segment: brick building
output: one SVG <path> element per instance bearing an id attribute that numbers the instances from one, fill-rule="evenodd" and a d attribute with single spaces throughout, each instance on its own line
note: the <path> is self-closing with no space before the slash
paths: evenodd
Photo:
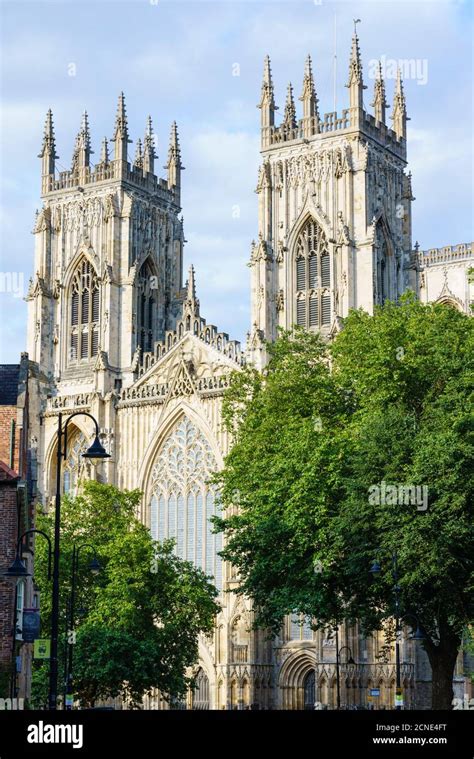
<path id="1" fill-rule="evenodd" d="M 30 443 L 30 364 L 27 353 L 22 353 L 19 365 L 0 365 L 0 698 L 16 697 L 25 698 L 29 696 L 32 648 L 31 644 L 23 644 L 21 639 L 22 609 L 34 605 L 35 595 L 31 576 L 16 582 L 2 578 L 2 574 L 11 564 L 15 558 L 18 536 L 33 526 L 33 504 L 35 492 L 35 465 Z M 32 564 L 33 535 L 23 542 L 23 557 L 31 573 Z"/>

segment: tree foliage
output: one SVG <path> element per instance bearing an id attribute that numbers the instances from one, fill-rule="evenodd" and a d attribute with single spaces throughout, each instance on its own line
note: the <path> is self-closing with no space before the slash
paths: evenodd
<path id="1" fill-rule="evenodd" d="M 331 344 L 299 328 L 282 334 L 276 344 L 268 346 L 270 361 L 262 377 L 249 367 L 236 379 L 225 400 L 224 419 L 236 442 L 217 478 L 226 510 L 216 523 L 226 536 L 224 556 L 238 568 L 241 591 L 254 599 L 258 623 L 278 629 L 285 614 L 299 612 L 318 621 L 322 627 L 343 619 L 360 620 L 367 632 L 377 629 L 394 613 L 392 555 L 398 555 L 401 612 L 412 627 L 418 619 L 426 635 L 425 646 L 433 671 L 433 705 L 448 709 L 452 698 L 451 679 L 463 629 L 473 618 L 473 575 L 472 468 L 473 321 L 443 304 L 424 306 L 408 295 L 399 306 L 388 302 L 371 316 L 361 310 L 352 312 Z M 371 581 L 368 568 L 376 557 L 382 568 L 381 576 Z M 416 490 L 398 491 L 399 486 L 420 488 L 428 500 L 415 500 Z"/>
<path id="2" fill-rule="evenodd" d="M 79 552 L 76 601 L 75 605 L 74 688 L 81 702 L 90 705 L 103 698 L 121 696 L 138 706 L 144 694 L 154 688 L 169 696 L 178 697 L 184 693 L 190 682 L 185 671 L 197 662 L 198 633 L 212 631 L 217 610 L 216 589 L 202 571 L 175 556 L 172 540 L 161 544 L 153 540 L 149 531 L 135 516 L 141 495 L 139 491 L 121 491 L 112 486 L 91 481 L 83 484 L 80 495 L 74 498 L 63 497 L 61 514 L 61 606 L 60 665 L 63 658 L 66 629 L 66 606 L 71 590 L 71 569 L 73 545 L 83 545 Z M 35 580 L 41 591 L 41 616 L 44 637 L 49 637 L 51 610 L 51 589 L 47 579 L 46 541 L 36 540 Z M 45 680 L 48 667 L 43 664 L 34 675 L 33 697 L 41 704 L 46 693 Z M 40 528 L 53 534 L 54 511 L 38 519 Z M 101 565 L 101 572 L 94 577 L 87 567 L 95 553 Z"/>

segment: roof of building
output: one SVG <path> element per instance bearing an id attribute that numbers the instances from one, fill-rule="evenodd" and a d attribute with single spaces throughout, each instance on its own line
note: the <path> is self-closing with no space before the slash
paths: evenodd
<path id="1" fill-rule="evenodd" d="M 15 406 L 17 403 L 20 366 L 19 364 L 4 364 L 0 366 L 0 406 Z"/>
<path id="2" fill-rule="evenodd" d="M 17 472 L 12 469 L 4 462 L 0 459 L 0 482 L 7 481 L 14 481 L 19 480 L 19 476 Z"/>

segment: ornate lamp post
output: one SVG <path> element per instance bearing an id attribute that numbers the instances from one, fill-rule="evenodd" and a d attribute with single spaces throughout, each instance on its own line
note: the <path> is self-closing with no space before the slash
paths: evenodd
<path id="1" fill-rule="evenodd" d="M 92 444 L 82 456 L 87 459 L 99 461 L 111 457 L 106 452 L 99 440 L 99 428 L 97 420 L 87 412 L 76 412 L 67 417 L 63 430 L 62 421 L 63 423 L 62 412 L 58 417 L 57 442 L 57 460 L 56 483 L 55 510 L 54 540 L 53 577 L 52 600 L 51 653 L 49 687 L 49 710 L 57 710 L 58 666 L 58 643 L 59 621 L 59 571 L 60 549 L 60 520 L 61 498 L 61 479 L 62 461 L 67 457 L 67 431 L 70 420 L 79 415 L 89 417 L 95 424 L 95 438 Z"/>
<path id="2" fill-rule="evenodd" d="M 355 665 L 355 662 L 352 656 L 352 652 L 350 646 L 342 646 L 339 650 L 339 641 L 338 628 L 337 626 L 335 632 L 336 654 L 336 682 L 337 704 L 337 710 L 340 710 L 341 706 L 340 681 L 340 660 L 341 652 L 346 649 L 349 653 L 349 657 L 346 661 L 346 664 L 351 665 Z"/>
<path id="3" fill-rule="evenodd" d="M 403 706 L 397 701 L 402 699 L 401 678 L 400 649 L 400 637 L 402 629 L 401 621 L 409 617 L 415 619 L 416 623 L 416 630 L 412 637 L 415 640 L 423 640 L 425 636 L 421 630 L 418 619 L 413 615 L 401 615 L 400 610 L 400 586 L 398 582 L 398 556 L 396 551 L 393 551 L 391 556 L 392 566 L 392 577 L 394 581 L 393 591 L 394 595 L 395 625 L 395 649 L 396 671 L 396 701 L 395 710 L 402 710 Z M 375 577 L 381 573 L 382 568 L 377 560 L 374 560 L 369 571 Z"/>

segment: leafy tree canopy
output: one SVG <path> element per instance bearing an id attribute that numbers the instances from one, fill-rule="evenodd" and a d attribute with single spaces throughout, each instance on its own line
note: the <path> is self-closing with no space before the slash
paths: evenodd
<path id="1" fill-rule="evenodd" d="M 282 333 L 277 343 L 268 345 L 270 360 L 262 376 L 250 367 L 237 375 L 225 399 L 224 420 L 236 441 L 218 478 L 225 510 L 215 523 L 226 535 L 225 557 L 238 568 L 241 591 L 254 598 L 257 622 L 277 630 L 285 614 L 298 612 L 315 619 L 320 626 L 358 618 L 368 632 L 378 628 L 394 614 L 392 555 L 398 553 L 401 612 L 413 627 L 418 619 L 426 635 L 425 645 L 433 671 L 433 704 L 449 709 L 452 673 L 464 626 L 473 619 L 473 573 L 472 468 L 473 320 L 445 305 L 423 305 L 406 295 L 399 306 L 388 302 L 371 316 L 361 310 L 351 312 L 338 336 L 329 344 L 300 328 Z M 381 575 L 373 580 L 368 571 L 374 558 L 381 564 Z"/>
<path id="2" fill-rule="evenodd" d="M 80 495 L 74 498 L 63 497 L 61 512 L 61 564 L 60 569 L 62 614 L 60 639 L 63 652 L 66 629 L 66 607 L 71 591 L 71 570 L 73 545 L 83 546 L 78 555 L 77 595 L 75 604 L 74 689 L 83 704 L 92 704 L 101 698 L 121 696 L 138 705 L 146 691 L 156 687 L 163 693 L 176 698 L 185 693 L 190 681 L 185 671 L 197 662 L 198 634 L 211 632 L 218 607 L 216 601 L 217 591 L 205 574 L 190 563 L 175 557 L 172 540 L 161 544 L 153 540 L 149 531 L 135 516 L 141 497 L 140 491 L 121 491 L 112 486 L 90 481 L 84 483 Z M 51 588 L 47 578 L 47 543 L 39 537 L 36 542 L 35 580 L 41 591 L 41 615 L 44 638 L 49 636 L 51 612 Z M 33 699 L 43 700 L 46 690 L 47 666 L 42 665 L 34 675 Z M 38 527 L 53 535 L 53 511 L 38 518 Z M 87 567 L 95 554 L 101 565 L 101 572 L 94 577 Z"/>

